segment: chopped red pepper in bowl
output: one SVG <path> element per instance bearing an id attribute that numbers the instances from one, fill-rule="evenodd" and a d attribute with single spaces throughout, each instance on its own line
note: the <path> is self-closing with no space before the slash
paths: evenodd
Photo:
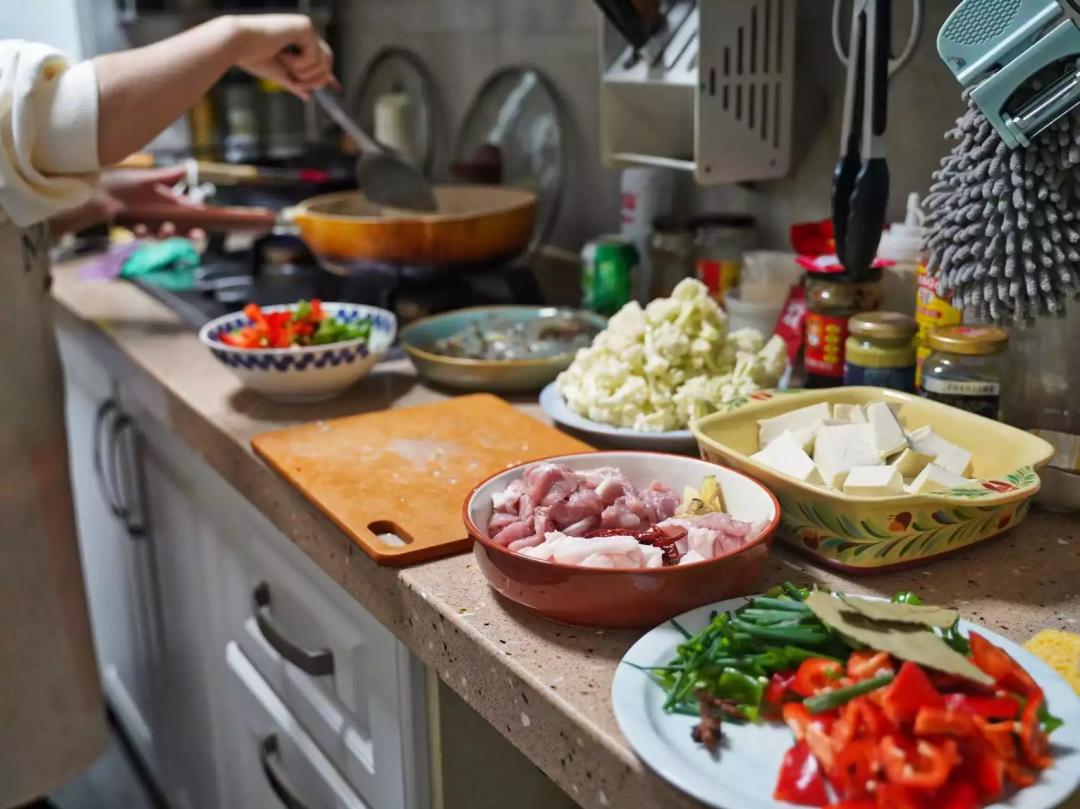
<path id="1" fill-rule="evenodd" d="M 366 320 L 353 323 L 346 323 L 324 310 L 321 301 L 315 299 L 311 301 L 300 301 L 295 307 L 265 312 L 256 303 L 248 304 L 243 311 L 251 324 L 219 335 L 219 341 L 230 347 L 244 349 L 280 349 L 327 345 L 369 338 L 371 331 L 371 322 Z"/>

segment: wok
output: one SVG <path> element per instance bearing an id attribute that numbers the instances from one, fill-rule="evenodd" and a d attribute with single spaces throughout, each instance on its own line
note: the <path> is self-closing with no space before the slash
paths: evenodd
<path id="1" fill-rule="evenodd" d="M 523 252 L 532 237 L 536 205 L 536 195 L 518 188 L 490 186 L 435 186 L 434 191 L 440 208 L 437 213 L 425 214 L 381 208 L 370 203 L 358 190 L 319 195 L 279 213 L 265 208 L 199 206 L 186 211 L 144 205 L 127 210 L 118 224 L 144 223 L 152 227 L 168 218 L 182 229 L 197 227 L 208 231 L 243 230 L 268 233 L 277 224 L 293 222 L 305 243 L 324 269 L 342 275 L 374 264 L 448 268 L 494 264 L 511 260 Z"/>
<path id="2" fill-rule="evenodd" d="M 532 236 L 536 204 L 535 194 L 517 188 L 482 186 L 435 186 L 434 191 L 439 207 L 438 213 L 424 214 L 380 208 L 367 201 L 359 191 L 321 195 L 304 202 L 290 211 L 290 216 L 299 229 L 301 237 L 322 265 L 333 272 L 344 273 L 374 263 L 446 268 L 458 266 L 496 263 L 514 258 L 526 248 Z"/>

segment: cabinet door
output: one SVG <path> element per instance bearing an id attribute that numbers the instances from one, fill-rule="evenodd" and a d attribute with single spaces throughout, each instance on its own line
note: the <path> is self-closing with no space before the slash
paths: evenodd
<path id="1" fill-rule="evenodd" d="M 369 809 L 326 758 L 301 725 L 258 673 L 235 643 L 229 643 L 225 656 L 231 679 L 226 715 L 234 744 L 231 756 L 233 764 L 226 780 L 227 804 L 236 809 L 273 809 L 282 805 L 288 809 Z"/>
<path id="2" fill-rule="evenodd" d="M 139 449 L 147 541 L 153 545 L 160 621 L 160 667 L 158 674 L 161 698 L 158 704 L 161 732 L 162 787 L 173 809 L 216 809 L 221 806 L 217 746 L 215 736 L 214 652 L 220 659 L 220 647 L 215 649 L 208 599 L 207 573 L 213 568 L 198 500 L 170 464 L 161 446 L 141 431 Z"/>
<path id="3" fill-rule="evenodd" d="M 106 697 L 149 770 L 158 776 L 154 706 L 154 669 L 156 654 L 153 620 L 152 560 L 146 542 L 130 537 L 123 524 L 111 511 L 109 497 L 95 468 L 95 440 L 100 436 L 104 445 L 111 434 L 111 414 L 99 428 L 100 409 L 108 397 L 109 381 L 102 370 L 90 382 L 67 375 L 67 416 L 71 466 L 79 540 L 97 658 Z"/>

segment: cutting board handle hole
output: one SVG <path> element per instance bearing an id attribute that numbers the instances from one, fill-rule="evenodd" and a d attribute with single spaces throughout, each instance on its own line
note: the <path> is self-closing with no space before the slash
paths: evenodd
<path id="1" fill-rule="evenodd" d="M 383 543 L 391 547 L 405 547 L 413 542 L 413 537 L 395 523 L 391 521 L 382 520 L 369 523 L 367 527 Z"/>

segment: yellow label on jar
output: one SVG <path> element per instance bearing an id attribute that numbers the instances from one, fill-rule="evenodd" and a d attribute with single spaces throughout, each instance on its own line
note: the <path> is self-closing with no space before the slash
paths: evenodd
<path id="1" fill-rule="evenodd" d="M 915 318 L 918 325 L 918 333 L 916 338 L 917 352 L 916 375 L 916 386 L 921 388 L 921 370 L 924 362 L 931 352 L 928 343 L 928 335 L 931 329 L 939 327 L 960 325 L 962 321 L 962 311 L 951 305 L 951 291 L 947 297 L 939 296 L 936 289 L 936 280 L 928 274 L 926 266 L 920 263 L 918 275 L 917 296 Z"/>

